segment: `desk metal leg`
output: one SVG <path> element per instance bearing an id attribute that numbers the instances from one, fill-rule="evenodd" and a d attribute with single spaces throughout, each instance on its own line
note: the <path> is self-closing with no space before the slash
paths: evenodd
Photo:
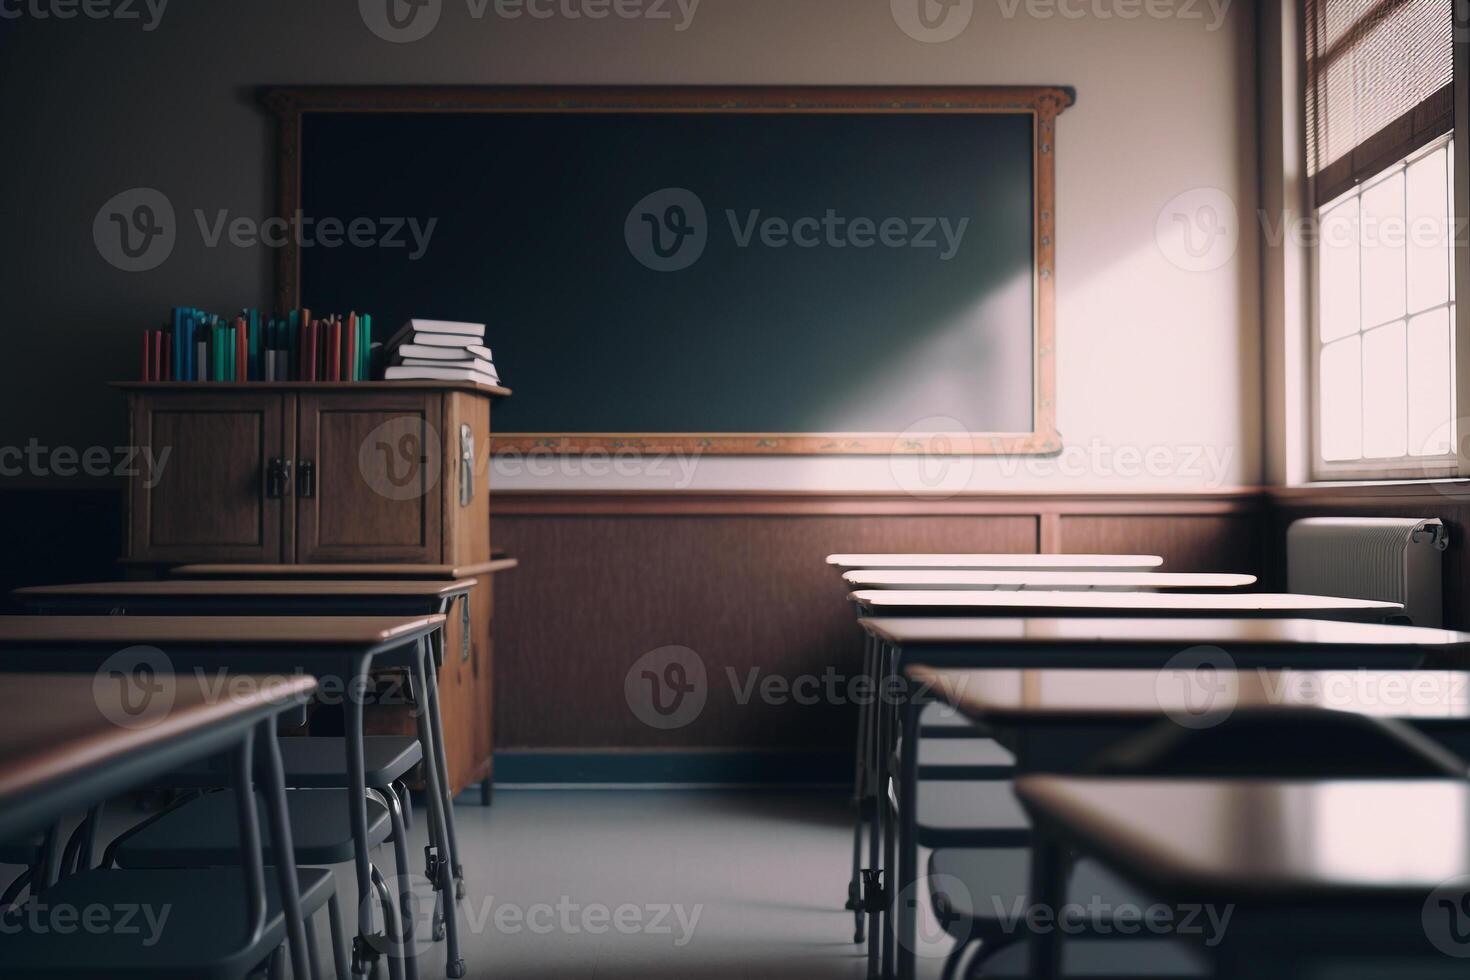
<path id="1" fill-rule="evenodd" d="M 889 765 L 895 746 L 896 729 L 893 679 L 897 674 L 898 649 L 889 645 L 880 670 L 878 765 L 878 810 L 882 814 L 881 825 L 883 844 L 882 868 L 884 877 L 882 931 L 882 977 L 894 978 L 896 965 L 894 910 L 896 898 L 896 822 L 898 815 L 889 806 L 894 775 Z"/>
<path id="2" fill-rule="evenodd" d="M 447 833 L 443 787 L 440 781 L 430 709 L 431 703 L 428 676 L 429 645 L 420 640 L 413 658 L 415 688 L 424 694 L 423 702 L 415 716 L 424 758 L 424 772 L 426 777 L 429 817 L 439 842 L 447 842 Z M 456 903 L 453 898 L 450 860 L 446 854 L 440 854 L 431 862 L 430 877 L 443 900 L 447 947 L 446 975 L 452 979 L 465 976 L 466 965 L 460 954 Z"/>
<path id="3" fill-rule="evenodd" d="M 464 899 L 465 891 L 463 868 L 459 858 L 454 811 L 454 804 L 448 772 L 437 677 L 438 667 L 443 661 L 444 630 L 442 628 L 433 634 L 433 641 L 437 648 L 435 657 L 426 672 L 426 689 L 430 722 L 435 744 L 434 759 L 442 792 L 445 832 L 443 859 L 450 864 L 455 882 L 455 899 Z"/>
<path id="4" fill-rule="evenodd" d="M 869 784 L 870 764 L 869 752 L 870 744 L 869 728 L 872 705 L 868 699 L 860 700 L 855 752 L 854 801 L 855 810 L 853 835 L 851 876 L 849 884 L 847 908 L 853 911 L 855 922 L 854 943 L 860 944 L 864 941 L 865 911 L 862 869 L 863 837 L 865 826 L 869 824 L 872 804 Z M 872 684 L 874 670 L 873 661 L 873 637 L 864 633 L 862 672 L 866 683 Z"/>
<path id="5" fill-rule="evenodd" d="M 897 974 L 899 980 L 913 980 L 916 968 L 917 916 L 920 897 L 918 889 L 916 823 L 918 780 L 918 715 L 921 705 L 920 699 L 908 690 L 898 710 L 900 722 L 900 766 L 898 776 L 898 873 L 893 885 L 896 934 Z"/>
<path id="6" fill-rule="evenodd" d="M 300 977 L 316 976 L 317 972 L 311 969 L 300 899 L 299 885 L 284 782 L 283 768 L 275 728 L 275 718 L 270 718 L 256 726 L 257 753 L 262 770 L 260 777 L 265 799 L 272 846 L 287 931 L 293 976 Z"/>
<path id="7" fill-rule="evenodd" d="M 368 690 L 368 677 L 364 664 L 357 664 L 353 670 L 346 673 L 345 724 L 345 742 L 347 754 L 348 786 L 347 796 L 350 824 L 354 840 L 354 860 L 357 888 L 357 934 L 353 941 L 352 965 L 354 974 L 363 976 L 369 972 L 369 964 L 377 957 L 377 947 L 373 945 L 372 908 L 374 898 L 372 871 L 367 842 L 366 794 L 363 722 L 363 702 Z"/>
<path id="8" fill-rule="evenodd" d="M 1030 891 L 1033 907 L 1055 912 L 1064 906 L 1066 885 L 1066 857 L 1061 847 L 1038 828 L 1033 844 Z M 1033 930 L 1028 937 L 1028 976 L 1034 980 L 1053 980 L 1061 975 L 1062 936 L 1059 928 Z"/>

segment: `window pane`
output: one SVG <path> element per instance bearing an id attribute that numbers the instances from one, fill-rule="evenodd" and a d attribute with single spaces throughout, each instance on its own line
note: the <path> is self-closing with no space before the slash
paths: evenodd
<path id="1" fill-rule="evenodd" d="M 1356 334 L 1322 348 L 1320 366 L 1320 405 L 1319 428 L 1321 435 L 1321 452 L 1325 460 L 1348 460 L 1361 458 L 1361 426 L 1362 416 L 1360 338 Z"/>
<path id="2" fill-rule="evenodd" d="M 1322 341 L 1326 343 L 1357 331 L 1359 323 L 1359 307 L 1358 200 L 1356 195 L 1320 213 L 1318 308 L 1319 327 Z"/>
<path id="3" fill-rule="evenodd" d="M 1362 256 L 1362 322 L 1366 327 L 1403 317 L 1405 312 L 1404 174 L 1401 170 L 1363 191 L 1361 208 Z"/>
<path id="4" fill-rule="evenodd" d="M 1410 319 L 1408 330 L 1408 363 L 1413 366 L 1413 380 L 1408 393 L 1409 454 L 1419 456 L 1445 455 L 1452 451 L 1454 439 L 1454 421 L 1451 374 L 1450 315 L 1447 308 L 1443 307 Z"/>
<path id="5" fill-rule="evenodd" d="M 1362 343 L 1363 377 L 1362 383 L 1363 425 L 1362 445 L 1364 458 L 1400 457 L 1407 454 L 1407 412 L 1405 327 L 1403 321 L 1364 332 Z"/>
<path id="6" fill-rule="evenodd" d="M 1417 162 L 1406 171 L 1407 208 L 1408 308 L 1411 313 L 1446 302 L 1449 294 L 1449 279 L 1451 228 L 1445 149 L 1441 148 Z"/>
<path id="7" fill-rule="evenodd" d="M 1446 172 L 1451 175 L 1455 174 L 1454 154 L 1455 150 L 1454 141 L 1452 140 L 1446 145 Z M 1452 303 L 1456 298 L 1455 292 L 1456 288 L 1455 276 L 1452 269 L 1449 281 L 1449 295 Z M 1453 241 L 1460 236 L 1453 234 L 1455 228 L 1453 220 L 1450 226 L 1452 233 L 1449 237 Z M 1449 199 L 1453 200 L 1452 192 Z M 1453 323 L 1453 312 L 1451 318 Z"/>

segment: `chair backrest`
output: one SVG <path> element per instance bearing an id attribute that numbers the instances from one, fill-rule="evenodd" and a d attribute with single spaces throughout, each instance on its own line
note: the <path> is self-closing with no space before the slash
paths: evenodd
<path id="1" fill-rule="evenodd" d="M 1195 727 L 1184 727 L 1171 720 L 1161 722 L 1106 749 L 1091 761 L 1090 772 L 1101 775 L 1148 775 L 1206 778 L 1254 777 L 1269 778 L 1466 778 L 1468 763 L 1418 731 L 1398 721 L 1318 708 L 1251 708 L 1199 718 Z"/>

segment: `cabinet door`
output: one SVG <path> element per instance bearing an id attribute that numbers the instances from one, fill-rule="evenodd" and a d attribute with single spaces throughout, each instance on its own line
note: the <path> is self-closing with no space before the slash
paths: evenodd
<path id="1" fill-rule="evenodd" d="M 296 524 L 296 561 L 301 563 L 370 561 L 441 562 L 442 482 L 446 468 L 440 430 L 442 399 L 439 393 L 385 390 L 381 392 L 302 393 L 297 399 Z"/>
<path id="2" fill-rule="evenodd" d="M 283 536 L 286 496 L 290 487 L 268 482 L 269 467 L 289 459 L 287 414 L 289 398 L 278 393 L 235 393 L 206 394 L 157 392 L 137 395 L 132 399 L 132 432 L 139 459 L 155 460 L 155 466 L 138 465 L 130 479 L 129 554 L 139 560 L 281 562 L 287 549 Z"/>

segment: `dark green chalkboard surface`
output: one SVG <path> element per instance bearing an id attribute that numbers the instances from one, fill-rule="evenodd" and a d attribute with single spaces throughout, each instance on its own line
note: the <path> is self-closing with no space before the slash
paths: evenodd
<path id="1" fill-rule="evenodd" d="M 316 309 L 372 311 L 380 341 L 410 316 L 484 322 L 502 380 L 516 393 L 496 408 L 496 435 L 547 434 L 563 449 L 620 436 L 667 444 L 687 437 L 714 451 L 891 451 L 894 433 L 946 430 L 1036 438 L 1050 427 L 1039 417 L 1038 290 L 1050 288 L 1051 269 L 1039 276 L 1038 148 L 1052 149 L 1034 111 L 797 111 L 650 112 L 316 111 L 299 115 L 299 206 L 308 218 L 373 219 L 379 232 L 376 246 L 306 246 L 299 251 L 299 301 Z M 399 222 L 401 246 L 383 247 L 381 232 Z"/>

